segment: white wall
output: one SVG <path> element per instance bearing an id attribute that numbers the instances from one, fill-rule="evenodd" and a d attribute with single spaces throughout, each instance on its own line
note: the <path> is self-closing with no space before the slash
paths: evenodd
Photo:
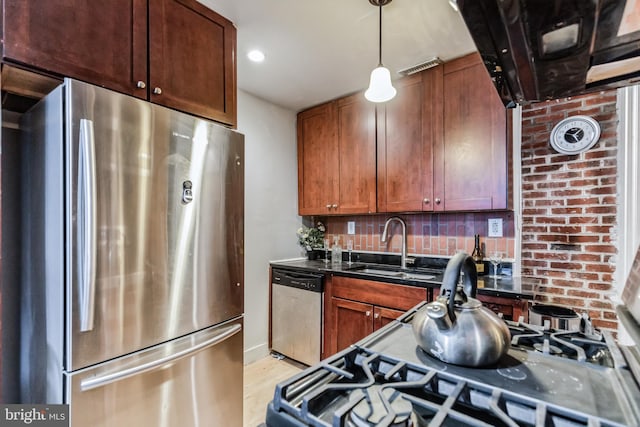
<path id="1" fill-rule="evenodd" d="M 297 174 L 296 113 L 260 99 L 239 89 L 238 94 L 238 130 L 245 135 L 245 325 L 244 337 L 245 364 L 250 363 L 268 354 L 269 273 L 269 260 L 298 257 L 302 254 L 297 244 L 296 231 L 300 226 L 301 220 L 297 213 Z"/>

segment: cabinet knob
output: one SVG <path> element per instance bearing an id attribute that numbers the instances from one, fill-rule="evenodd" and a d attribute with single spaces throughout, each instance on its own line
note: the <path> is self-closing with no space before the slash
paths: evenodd
<path id="1" fill-rule="evenodd" d="M 327 209 L 331 209 L 331 204 L 327 204 L 326 207 Z"/>
<path id="2" fill-rule="evenodd" d="M 332 207 L 333 209 L 337 209 L 338 205 L 337 204 L 333 204 Z"/>
<path id="3" fill-rule="evenodd" d="M 162 93 L 162 89 L 160 87 L 156 87 L 153 89 L 153 93 L 157 95 L 163 94 Z"/>
<path id="4" fill-rule="evenodd" d="M 436 198 L 435 201 L 435 202 L 438 206 L 441 202 L 441 199 L 440 198 Z"/>
<path id="5" fill-rule="evenodd" d="M 376 319 L 380 317 L 380 314 L 379 313 L 375 313 L 374 316 L 375 320 Z"/>
<path id="6" fill-rule="evenodd" d="M 144 81 L 137 81 L 136 86 L 138 88 L 142 89 L 146 88 L 146 85 Z"/>
<path id="7" fill-rule="evenodd" d="M 371 314 L 371 312 L 370 311 L 366 311 L 365 314 L 368 318 Z"/>
<path id="8" fill-rule="evenodd" d="M 424 198 L 423 201 L 424 204 L 428 204 L 430 203 L 430 199 L 428 198 Z"/>

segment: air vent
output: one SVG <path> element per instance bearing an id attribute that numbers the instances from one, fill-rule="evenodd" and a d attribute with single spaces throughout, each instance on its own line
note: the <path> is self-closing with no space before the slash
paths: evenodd
<path id="1" fill-rule="evenodd" d="M 444 62 L 438 57 L 434 57 L 419 64 L 398 71 L 399 74 L 406 76 L 437 66 Z"/>

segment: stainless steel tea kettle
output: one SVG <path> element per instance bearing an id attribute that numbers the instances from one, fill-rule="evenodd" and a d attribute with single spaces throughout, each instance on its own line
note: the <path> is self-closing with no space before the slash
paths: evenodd
<path id="1" fill-rule="evenodd" d="M 447 363 L 473 367 L 490 365 L 496 362 L 507 352 L 510 342 L 510 333 L 506 323 L 490 310 L 484 307 L 481 302 L 475 299 L 477 287 L 477 273 L 473 259 L 467 253 L 458 253 L 448 262 L 443 279 L 440 296 L 434 301 L 421 308 L 414 317 L 412 324 L 414 335 L 420 347 L 431 355 Z M 461 278 L 462 286 L 457 285 Z"/>

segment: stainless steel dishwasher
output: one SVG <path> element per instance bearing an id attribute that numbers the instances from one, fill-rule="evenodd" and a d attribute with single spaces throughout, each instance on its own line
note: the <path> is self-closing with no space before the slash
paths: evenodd
<path id="1" fill-rule="evenodd" d="M 294 271 L 272 268 L 272 296 L 271 319 L 272 351 L 276 352 L 308 365 L 319 363 L 320 359 L 322 348 L 323 274 L 298 271 Z"/>

